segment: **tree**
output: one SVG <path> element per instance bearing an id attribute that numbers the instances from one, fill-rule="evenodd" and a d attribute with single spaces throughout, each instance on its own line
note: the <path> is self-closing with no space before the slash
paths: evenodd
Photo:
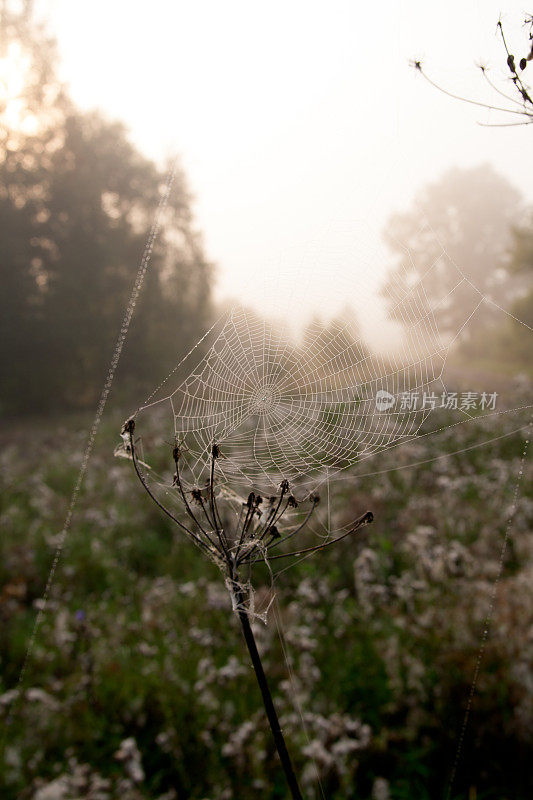
<path id="1" fill-rule="evenodd" d="M 4 407 L 14 410 L 34 410 L 60 403 L 79 406 L 95 400 L 102 383 L 146 239 L 165 183 L 165 174 L 133 147 L 122 124 L 105 119 L 99 112 L 79 112 L 59 83 L 54 72 L 55 47 L 26 14 L 11 14 L 7 20 L 6 58 L 24 67 L 25 86 L 10 95 L 0 112 L 4 148 L 0 161 L 0 225 L 4 234 L 0 242 L 0 277 L 3 289 L 0 299 L 0 353 L 4 367 L 1 387 Z M 211 265 L 206 262 L 200 237 L 194 226 L 184 175 L 178 170 L 163 225 L 163 231 L 156 244 L 121 366 L 122 377 L 143 376 L 150 385 L 176 362 L 204 330 L 210 314 Z"/>
<path id="2" fill-rule="evenodd" d="M 405 293 L 434 264 L 427 288 L 429 303 L 439 304 L 435 314 L 441 333 L 454 335 L 465 320 L 465 310 L 470 308 L 472 288 L 468 281 L 472 282 L 478 290 L 488 295 L 497 295 L 499 304 L 512 297 L 515 289 L 506 272 L 511 227 L 519 212 L 521 199 L 519 192 L 487 163 L 476 168 L 452 168 L 436 182 L 425 187 L 419 194 L 410 210 L 391 216 L 384 232 L 384 238 L 397 258 L 397 263 L 388 275 L 385 290 L 392 288 L 396 297 L 399 289 Z M 478 327 L 488 320 L 481 308 L 474 318 Z M 447 303 L 440 302 L 454 288 L 453 302 Z M 457 287 L 462 272 L 468 280 Z M 453 262 L 443 256 L 443 248 Z"/>
<path id="3" fill-rule="evenodd" d="M 523 324 L 533 329 L 533 214 L 531 210 L 528 219 L 524 225 L 513 228 L 509 263 L 508 267 L 510 274 L 514 275 L 521 281 L 522 289 L 511 306 L 512 317 L 507 320 L 500 333 L 499 342 L 502 357 L 508 362 L 515 362 L 531 370 L 531 334 Z"/>

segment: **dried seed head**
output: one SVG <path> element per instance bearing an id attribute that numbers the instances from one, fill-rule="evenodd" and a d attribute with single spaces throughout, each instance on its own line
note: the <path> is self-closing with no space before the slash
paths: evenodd
<path id="1" fill-rule="evenodd" d="M 249 507 L 247 508 L 251 508 L 254 502 L 255 498 L 255 494 L 252 492 L 251 492 L 248 497 L 246 504 Z"/>
<path id="2" fill-rule="evenodd" d="M 201 491 L 199 488 L 195 488 L 191 490 L 191 494 L 192 498 L 198 505 L 202 505 L 202 496 Z"/>
<path id="3" fill-rule="evenodd" d="M 213 459 L 216 459 L 220 457 L 220 449 L 219 447 L 215 442 L 212 446 L 212 455 Z"/>
<path id="4" fill-rule="evenodd" d="M 310 501 L 315 505 L 317 505 L 320 501 L 320 496 L 317 494 L 312 494 L 310 497 Z"/>
<path id="5" fill-rule="evenodd" d="M 292 494 L 288 499 L 288 507 L 295 508 L 299 507 L 298 506 L 298 503 L 296 499 Z"/>
<path id="6" fill-rule="evenodd" d="M 289 489 L 289 484 L 288 480 L 284 479 L 281 483 L 280 485 L 280 489 L 282 493 L 286 493 Z"/>
<path id="7" fill-rule="evenodd" d="M 279 532 L 277 527 L 274 525 L 269 528 L 269 533 L 273 539 L 277 539 L 281 536 Z"/>

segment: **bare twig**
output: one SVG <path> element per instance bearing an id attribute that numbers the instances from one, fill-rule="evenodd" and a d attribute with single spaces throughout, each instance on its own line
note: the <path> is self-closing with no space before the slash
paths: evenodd
<path id="1" fill-rule="evenodd" d="M 529 61 L 533 60 L 533 44 L 531 46 L 529 54 L 519 60 L 518 69 L 515 57 L 509 48 L 501 20 L 496 24 L 506 55 L 506 62 L 511 74 L 511 80 L 518 96 L 513 97 L 500 89 L 489 77 L 485 66 L 479 66 L 484 78 L 494 92 L 516 107 L 508 107 L 487 103 L 457 94 L 443 87 L 430 78 L 423 68 L 420 60 L 415 60 L 410 63 L 425 79 L 432 86 L 445 95 L 457 100 L 482 108 L 501 113 L 521 116 L 523 120 L 519 122 L 501 123 L 478 123 L 484 127 L 512 127 L 533 124 L 533 102 L 530 89 L 523 80 L 522 75 Z M 529 40 L 533 43 L 533 16 L 528 16 L 524 23 L 530 27 Z"/>

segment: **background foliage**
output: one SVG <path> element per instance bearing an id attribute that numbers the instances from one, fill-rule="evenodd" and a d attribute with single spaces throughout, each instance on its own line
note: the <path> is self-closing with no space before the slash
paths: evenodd
<path id="1" fill-rule="evenodd" d="M 496 577 L 524 445 L 524 434 L 516 433 L 490 445 L 442 460 L 441 451 L 464 448 L 513 430 L 514 423 L 504 416 L 417 441 L 406 450 L 382 454 L 379 477 L 347 476 L 332 496 L 333 525 L 341 525 L 371 507 L 377 521 L 360 535 L 291 568 L 272 584 L 267 570 L 255 578 L 258 604 L 267 604 L 274 589 L 285 648 L 284 654 L 273 610 L 268 625 L 254 625 L 296 766 L 308 796 L 316 796 L 318 775 L 327 798 L 444 798 Z M 110 462 L 110 446 L 119 424 L 118 418 L 107 425 L 70 533 L 29 668 L 25 692 L 9 726 L 2 780 L 5 798 L 210 798 L 285 797 L 284 784 L 260 703 L 259 694 L 221 576 L 139 491 L 129 461 Z M 533 685 L 531 678 L 533 608 L 530 531 L 533 513 L 531 470 L 526 469 L 508 546 L 453 798 L 527 799 L 533 788 L 529 766 L 533 744 Z M 0 711 L 4 721 L 17 692 L 17 680 L 83 446 L 83 436 L 72 430 L 24 426 L 2 433 L 1 552 L 2 687 Z M 404 470 L 401 466 L 437 457 L 437 461 Z"/>
<path id="2" fill-rule="evenodd" d="M 0 278 L 3 290 L 0 296 L 0 356 L 3 366 L 0 390 L 4 411 L 33 412 L 66 406 L 81 408 L 94 403 L 103 381 L 146 239 L 167 176 L 133 147 L 122 124 L 105 119 L 97 112 L 82 112 L 73 105 L 54 73 L 55 48 L 25 15 L 14 15 L 5 21 L 4 46 L 26 79 L 18 97 L 8 99 L 0 119 L 3 148 L 0 158 Z M 149 387 L 203 334 L 210 316 L 211 267 L 206 261 L 199 234 L 195 231 L 184 175 L 178 171 L 164 221 L 164 233 L 156 242 L 146 282 L 120 367 L 123 380 L 144 376 Z"/>

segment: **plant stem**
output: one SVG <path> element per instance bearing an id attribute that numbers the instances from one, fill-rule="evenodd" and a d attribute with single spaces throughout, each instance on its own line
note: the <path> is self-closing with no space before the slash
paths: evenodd
<path id="1" fill-rule="evenodd" d="M 238 615 L 240 620 L 244 636 L 252 662 L 261 692 L 265 709 L 275 743 L 293 800 L 303 800 L 303 799 L 284 739 L 262 664 L 247 612 L 244 607 L 244 596 L 242 592 L 235 592 L 237 603 Z"/>

